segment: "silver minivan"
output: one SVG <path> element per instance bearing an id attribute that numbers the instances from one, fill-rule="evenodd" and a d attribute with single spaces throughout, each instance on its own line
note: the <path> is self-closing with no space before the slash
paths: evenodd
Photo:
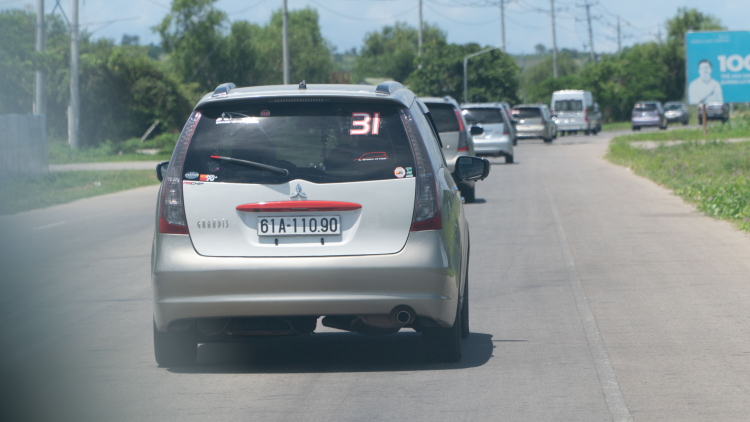
<path id="1" fill-rule="evenodd" d="M 455 361 L 461 359 L 461 339 L 469 336 L 469 300 L 468 291 L 469 229 L 456 181 L 472 181 L 488 177 L 490 166 L 487 160 L 469 156 L 458 157 L 454 171 L 449 170 L 441 153 L 436 129 L 413 93 L 394 81 L 376 86 L 340 85 L 293 85 L 240 88 L 225 83 L 199 101 L 183 129 L 170 161 L 159 165 L 156 172 L 162 183 L 157 201 L 152 261 L 154 351 L 157 363 L 166 367 L 194 363 L 198 344 L 262 336 L 310 335 L 319 323 L 327 327 L 366 334 L 390 334 L 408 328 L 421 332 L 428 360 Z"/>
<path id="2" fill-rule="evenodd" d="M 513 147 L 516 139 L 516 130 L 512 123 L 510 116 L 506 113 L 505 108 L 501 103 L 470 103 L 462 105 L 462 113 L 468 124 L 483 128 L 483 134 L 479 135 L 473 136 L 474 149 L 477 154 L 499 155 L 504 157 L 506 163 L 514 163 L 514 151 Z"/>
<path id="3" fill-rule="evenodd" d="M 457 159 L 462 156 L 474 156 L 473 135 L 484 133 L 480 127 L 470 127 L 463 117 L 458 104 L 450 95 L 442 98 L 426 97 L 419 98 L 428 108 L 432 116 L 442 142 L 442 148 L 449 170 L 453 171 Z M 458 183 L 461 194 L 467 202 L 471 203 L 475 201 L 475 185 L 473 181 Z"/>
<path id="4" fill-rule="evenodd" d="M 581 131 L 586 135 L 597 134 L 601 129 L 601 113 L 598 105 L 594 100 L 591 92 L 582 90 L 563 90 L 552 92 L 551 111 L 558 130 L 563 137 L 566 134 L 575 134 Z"/>

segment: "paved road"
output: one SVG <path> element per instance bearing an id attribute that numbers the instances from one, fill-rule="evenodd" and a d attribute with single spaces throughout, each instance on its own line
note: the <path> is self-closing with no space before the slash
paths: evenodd
<path id="1" fill-rule="evenodd" d="M 750 419 L 750 237 L 721 222 L 704 217 L 660 187 L 602 159 L 609 134 L 560 138 L 551 145 L 523 140 L 516 150 L 516 164 L 506 165 L 496 158 L 490 178 L 478 185 L 478 203 L 466 206 L 472 229 L 472 335 L 464 343 L 464 360 L 458 364 L 423 364 L 419 358 L 419 337 L 413 332 L 378 338 L 326 330 L 310 337 L 266 340 L 248 344 L 201 345 L 197 367 L 174 371 L 157 367 L 152 354 L 149 264 L 156 188 L 148 187 L 1 218 L 0 341 L 0 410 L 23 420 L 253 420 L 600 421 L 613 420 L 664 421 L 746 420 Z"/>

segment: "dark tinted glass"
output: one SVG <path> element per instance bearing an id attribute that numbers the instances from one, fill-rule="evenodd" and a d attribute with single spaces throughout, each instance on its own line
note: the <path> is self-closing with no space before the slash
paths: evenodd
<path id="1" fill-rule="evenodd" d="M 189 146 L 184 165 L 185 174 L 192 172 L 215 176 L 215 182 L 236 183 L 276 184 L 299 178 L 315 183 L 332 183 L 390 179 L 396 178 L 395 168 L 414 168 L 413 152 L 396 105 L 321 102 L 317 103 L 289 103 L 253 104 L 205 108 Z M 218 160 L 210 156 L 229 157 L 287 169 L 290 175 L 285 176 L 251 167 Z"/>
<path id="2" fill-rule="evenodd" d="M 469 124 L 500 124 L 504 123 L 501 110 L 495 108 L 467 108 L 463 110 L 463 114 L 466 120 Z"/>
<path id="3" fill-rule="evenodd" d="M 448 132 L 456 132 L 460 130 L 460 125 L 456 113 L 456 109 L 450 104 L 445 104 L 425 103 L 429 110 L 432 116 L 439 133 Z"/>
<path id="4" fill-rule="evenodd" d="M 542 117 L 541 109 L 536 107 L 521 107 L 519 108 L 514 108 L 512 112 L 514 118 L 519 119 L 538 118 Z"/>
<path id="5" fill-rule="evenodd" d="M 671 110 L 679 110 L 681 109 L 681 105 L 679 104 L 666 104 L 664 107 L 664 109 L 668 111 Z"/>
<path id="6" fill-rule="evenodd" d="M 642 111 L 656 111 L 658 106 L 654 103 L 639 103 L 635 105 L 635 110 Z"/>
<path id="7" fill-rule="evenodd" d="M 554 109 L 556 112 L 575 111 L 583 111 L 583 105 L 582 101 L 578 100 L 560 100 L 556 101 L 555 100 Z"/>

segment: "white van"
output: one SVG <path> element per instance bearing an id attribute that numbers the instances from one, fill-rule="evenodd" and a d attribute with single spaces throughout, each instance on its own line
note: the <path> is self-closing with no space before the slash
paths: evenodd
<path id="1" fill-rule="evenodd" d="M 576 90 L 563 90 L 552 93 L 551 109 L 558 129 L 562 135 L 576 133 L 582 130 L 587 136 L 591 133 L 597 134 L 601 129 L 601 113 L 600 115 L 598 104 L 594 102 L 593 97 L 590 91 Z"/>

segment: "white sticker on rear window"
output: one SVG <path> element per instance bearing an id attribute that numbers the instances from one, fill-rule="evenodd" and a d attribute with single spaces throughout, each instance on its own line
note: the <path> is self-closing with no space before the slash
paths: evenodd
<path id="1" fill-rule="evenodd" d="M 394 171 L 394 175 L 398 178 L 404 178 L 406 174 L 406 170 L 402 167 L 397 167 Z"/>
<path id="2" fill-rule="evenodd" d="M 245 115 L 239 113 L 229 112 L 223 112 L 220 117 L 216 119 L 216 124 L 258 124 L 259 122 L 257 118 Z"/>
<path id="3" fill-rule="evenodd" d="M 380 118 L 380 113 L 374 113 L 372 114 L 364 112 L 352 112 L 352 127 L 350 130 L 350 135 L 365 135 L 370 134 L 377 135 L 379 134 Z"/>
<path id="4" fill-rule="evenodd" d="M 368 152 L 353 161 L 381 161 L 388 160 L 388 157 L 386 152 Z"/>

